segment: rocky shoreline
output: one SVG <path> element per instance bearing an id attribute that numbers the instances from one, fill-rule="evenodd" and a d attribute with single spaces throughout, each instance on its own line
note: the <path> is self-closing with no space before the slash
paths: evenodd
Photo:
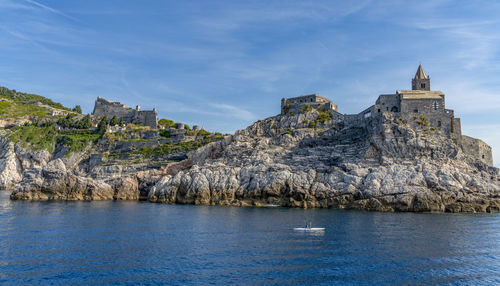
<path id="1" fill-rule="evenodd" d="M 11 196 L 12 200 L 133 200 L 144 199 L 156 203 L 250 206 L 274 204 L 287 207 L 357 209 L 375 211 L 450 212 L 500 212 L 500 185 L 498 170 L 468 156 L 453 140 L 425 128 L 414 128 L 387 114 L 375 120 L 366 128 L 345 128 L 340 121 L 331 120 L 310 128 L 307 123 L 318 118 L 320 112 L 313 110 L 294 115 L 280 115 L 261 120 L 223 140 L 211 143 L 187 154 L 187 159 L 157 168 L 148 168 L 147 163 L 128 166 L 98 166 L 88 173 L 80 171 L 71 160 L 64 158 L 50 158 L 46 155 L 25 152 L 3 138 L 0 143 L 4 146 L 0 155 L 0 182 L 4 188 L 14 187 Z"/>

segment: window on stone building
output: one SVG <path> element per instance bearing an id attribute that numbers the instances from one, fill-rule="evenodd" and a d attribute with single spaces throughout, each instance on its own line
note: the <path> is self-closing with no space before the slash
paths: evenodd
<path id="1" fill-rule="evenodd" d="M 389 109 L 389 107 L 386 107 L 386 111 L 390 110 Z"/>
<path id="2" fill-rule="evenodd" d="M 421 83 L 421 88 L 425 88 L 425 83 Z"/>
<path id="3" fill-rule="evenodd" d="M 394 105 L 391 109 L 391 112 L 398 112 L 398 108 L 395 106 Z"/>
<path id="4" fill-rule="evenodd" d="M 413 111 L 414 113 L 418 113 L 418 109 L 414 109 Z"/>
<path id="5" fill-rule="evenodd" d="M 378 113 L 382 112 L 381 111 L 381 109 L 378 109 Z"/>
<path id="6" fill-rule="evenodd" d="M 482 159 L 486 158 L 484 157 L 486 156 L 482 155 Z"/>
<path id="7" fill-rule="evenodd" d="M 434 110 L 437 110 L 439 106 L 438 102 L 434 102 L 433 105 Z"/>
<path id="8" fill-rule="evenodd" d="M 438 121 L 438 127 L 441 127 L 441 121 Z"/>

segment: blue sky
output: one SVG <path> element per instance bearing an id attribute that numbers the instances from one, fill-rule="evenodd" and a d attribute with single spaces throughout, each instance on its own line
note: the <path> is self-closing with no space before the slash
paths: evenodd
<path id="1" fill-rule="evenodd" d="M 280 98 L 315 93 L 331 98 L 342 113 L 356 113 L 371 105 L 379 94 L 410 88 L 411 78 L 420 62 L 431 77 L 431 88 L 446 93 L 447 108 L 455 109 L 456 116 L 461 117 L 463 133 L 482 139 L 493 147 L 495 166 L 500 164 L 500 22 L 500 1 L 290 1 L 154 1 L 150 0 L 84 1 L 0 0 L 0 85 L 46 96 L 69 106 L 80 104 L 85 112 L 91 112 L 95 98 L 100 96 L 132 106 L 139 104 L 144 109 L 156 107 L 161 117 L 191 124 L 199 124 L 212 131 L 232 132 L 244 128 L 253 122 L 279 113 Z"/>

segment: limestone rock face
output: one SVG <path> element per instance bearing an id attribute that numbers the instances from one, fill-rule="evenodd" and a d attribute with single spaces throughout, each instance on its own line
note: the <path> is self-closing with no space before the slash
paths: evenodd
<path id="1" fill-rule="evenodd" d="M 7 138 L 0 136 L 0 189 L 11 189 L 22 179 L 24 170 L 38 166 L 44 166 L 50 159 L 50 154 L 47 150 L 31 151 L 27 151 L 12 142 Z"/>
<path id="2" fill-rule="evenodd" d="M 26 171 L 22 180 L 15 188 L 11 195 L 11 199 L 34 200 L 112 200 L 114 196 L 114 191 L 109 184 L 89 178 L 78 176 L 67 170 L 61 158 L 52 161 L 44 167 L 38 167 L 32 168 Z"/>
<path id="3" fill-rule="evenodd" d="M 244 130 L 240 130 L 222 140 L 209 144 L 189 153 L 184 161 L 169 164 L 159 169 L 143 169 L 148 165 L 132 166 L 97 166 L 84 176 L 73 169 L 61 159 L 52 160 L 47 164 L 42 154 L 39 161 L 30 158 L 32 163 L 24 172 L 24 176 L 11 195 L 11 199 L 42 200 L 135 200 L 146 197 L 150 202 L 215 205 L 258 206 L 271 204 L 291 207 L 314 208 L 339 208 L 381 211 L 450 212 L 500 212 L 500 183 L 497 169 L 486 165 L 468 155 L 455 143 L 435 130 L 413 129 L 396 118 L 386 115 L 374 119 L 363 126 L 347 126 L 333 118 L 319 120 L 322 114 L 314 110 L 290 116 L 281 115 L 258 121 Z M 14 160 L 12 146 L 4 142 L 5 146 L 0 154 L 0 172 L 13 172 L 28 165 L 20 159 Z"/>
<path id="4" fill-rule="evenodd" d="M 118 200 L 138 200 L 140 195 L 138 183 L 137 179 L 130 177 L 123 178 L 117 178 L 107 182 L 114 188 L 114 194 L 113 199 Z"/>
<path id="5" fill-rule="evenodd" d="M 500 186 L 497 169 L 484 165 L 466 156 L 454 142 L 436 132 L 425 133 L 420 130 L 415 130 L 391 117 L 384 117 L 364 128 L 344 128 L 332 120 L 315 129 L 307 128 L 307 121 L 314 120 L 319 115 L 314 111 L 292 116 L 278 116 L 259 121 L 223 141 L 210 144 L 191 153 L 183 169 L 161 178 L 151 190 L 147 198 L 152 202 L 195 204 L 240 205 L 255 205 L 278 204 L 282 206 L 359 209 L 380 211 L 451 212 L 500 212 Z"/>
<path id="6" fill-rule="evenodd" d="M 20 162 L 16 156 L 14 149 L 14 144 L 5 138 L 0 138 L 0 189 L 10 189 L 17 183 L 21 180 L 22 176 L 22 167 Z"/>

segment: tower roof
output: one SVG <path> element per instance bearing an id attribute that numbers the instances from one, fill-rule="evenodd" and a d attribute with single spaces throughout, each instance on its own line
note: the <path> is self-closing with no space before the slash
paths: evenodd
<path id="1" fill-rule="evenodd" d="M 420 64 L 415 75 L 415 79 L 427 79 L 428 77 L 425 73 L 421 65 L 422 64 Z"/>

